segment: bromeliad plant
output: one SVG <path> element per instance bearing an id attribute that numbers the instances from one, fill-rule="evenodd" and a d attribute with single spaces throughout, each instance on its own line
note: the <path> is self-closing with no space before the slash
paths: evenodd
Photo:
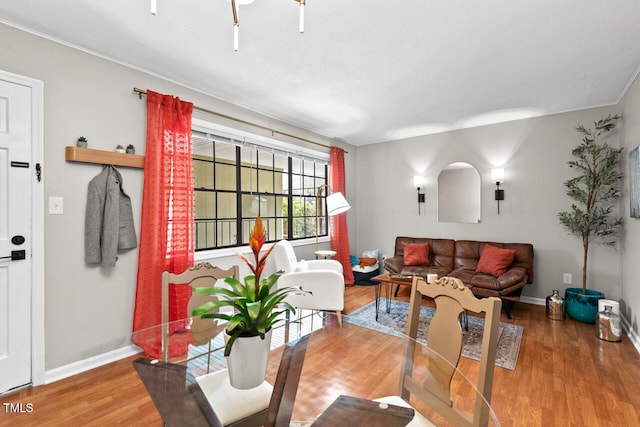
<path id="1" fill-rule="evenodd" d="M 195 288 L 194 292 L 217 297 L 217 300 L 206 303 L 194 310 L 191 314 L 205 318 L 214 318 L 227 320 L 228 324 L 225 328 L 229 338 L 225 347 L 224 356 L 229 356 L 232 347 L 237 338 L 260 336 L 263 340 L 266 334 L 274 325 L 282 320 L 281 314 L 289 311 L 295 314 L 295 308 L 284 300 L 290 294 L 303 294 L 307 292 L 298 287 L 287 287 L 274 289 L 278 279 L 284 272 L 279 271 L 264 279 L 260 279 L 268 257 L 275 245 L 270 248 L 260 257 L 260 252 L 266 239 L 266 233 L 259 215 L 250 237 L 249 245 L 252 251 L 255 261 L 255 265 L 244 256 L 239 256 L 249 267 L 253 274 L 246 276 L 243 283 L 233 277 L 229 277 L 224 280 L 231 288 L 219 287 Z M 222 307 L 232 307 L 235 312 L 228 314 L 217 311 Z"/>

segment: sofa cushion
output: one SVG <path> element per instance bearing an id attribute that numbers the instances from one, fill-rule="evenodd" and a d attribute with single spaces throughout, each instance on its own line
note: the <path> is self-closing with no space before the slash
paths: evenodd
<path id="1" fill-rule="evenodd" d="M 485 273 L 479 273 L 474 270 L 462 269 L 456 269 L 447 274 L 446 276 L 458 278 L 466 285 L 474 289 L 474 294 L 479 289 L 484 289 L 498 291 L 510 288 L 514 286 L 523 286 L 528 278 L 526 269 L 521 267 L 514 267 L 500 277 L 496 277 Z"/>
<path id="2" fill-rule="evenodd" d="M 505 273 L 514 260 L 516 249 L 505 249 L 497 248 L 488 244 L 484 246 L 484 247 L 476 268 L 476 272 L 481 273 L 486 273 L 498 277 Z"/>
<path id="3" fill-rule="evenodd" d="M 404 248 L 403 261 L 404 266 L 426 266 L 430 265 L 429 258 L 429 243 L 411 243 L 401 242 Z"/>
<path id="4" fill-rule="evenodd" d="M 402 269 L 404 252 L 404 247 L 401 243 L 429 243 L 430 255 L 430 265 L 440 267 L 449 271 L 453 269 L 454 263 L 455 240 L 449 239 L 418 238 L 402 236 L 396 237 L 394 249 L 394 256 L 385 260 L 385 269 L 388 262 L 390 265 L 389 271 L 402 274 L 399 270 Z M 394 260 L 399 256 L 399 261 Z M 389 261 L 393 258 L 393 261 Z"/>
<path id="5" fill-rule="evenodd" d="M 511 243 L 489 242 L 466 240 L 457 240 L 455 243 L 455 250 L 454 265 L 451 270 L 457 270 L 459 269 L 475 271 L 484 246 L 488 244 L 495 247 L 505 249 L 516 249 L 515 257 L 511 265 L 511 269 L 518 267 L 524 268 L 527 279 L 527 283 L 533 283 L 534 277 L 533 265 L 534 255 L 533 245 L 526 243 Z"/>
<path id="6" fill-rule="evenodd" d="M 427 274 L 437 274 L 439 278 L 448 274 L 449 270 L 445 268 L 436 266 L 403 266 L 398 273 L 403 275 L 414 276 L 420 276 L 426 279 Z"/>

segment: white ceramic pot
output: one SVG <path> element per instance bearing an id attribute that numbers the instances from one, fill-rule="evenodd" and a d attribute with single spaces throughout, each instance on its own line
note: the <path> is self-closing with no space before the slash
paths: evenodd
<path id="1" fill-rule="evenodd" d="M 241 337 L 237 338 L 232 347 L 230 355 L 227 358 L 227 363 L 230 381 L 232 386 L 239 389 L 250 389 L 258 386 L 265 380 L 268 356 L 270 350 L 272 334 L 270 329 L 262 340 L 259 336 L 253 337 Z M 225 341 L 228 338 L 225 332 Z"/>

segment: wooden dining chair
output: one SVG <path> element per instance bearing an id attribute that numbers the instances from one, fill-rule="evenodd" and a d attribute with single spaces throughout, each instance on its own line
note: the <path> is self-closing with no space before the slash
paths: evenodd
<path id="1" fill-rule="evenodd" d="M 187 284 L 193 288 L 200 287 L 214 287 L 217 281 L 230 277 L 238 278 L 238 266 L 234 266 L 228 269 L 223 269 L 206 262 L 197 264 L 181 273 L 162 272 L 162 317 L 163 331 L 162 348 L 164 360 L 168 360 L 170 337 L 169 295 L 171 286 Z M 190 328 L 195 346 L 204 345 L 210 342 L 225 327 L 213 319 L 205 319 L 196 316 L 191 322 Z M 190 318 L 194 309 L 217 298 L 204 294 L 192 293 L 183 317 Z"/>
<path id="2" fill-rule="evenodd" d="M 262 426 L 266 417 L 273 386 L 265 381 L 255 388 L 244 390 L 234 388 L 230 384 L 228 371 L 224 369 L 215 371 L 197 378 L 197 382 L 203 394 L 224 426 L 243 427 L 253 427 Z M 212 287 L 223 284 L 222 279 L 229 277 L 238 277 L 238 267 L 234 266 L 226 270 L 204 262 L 196 265 L 179 274 L 164 272 L 162 276 L 162 306 L 163 334 L 162 346 L 165 360 L 168 360 L 171 335 L 168 304 L 170 287 L 179 284 L 189 284 L 192 288 L 199 287 Z M 190 322 L 190 328 L 195 345 L 209 345 L 207 365 L 209 370 L 212 340 L 225 329 L 225 324 L 216 319 L 193 317 Z M 190 318 L 193 310 L 203 304 L 216 299 L 217 297 L 197 293 L 193 293 L 188 303 L 185 317 Z M 246 402 L 239 406 L 237 402 Z"/>
<path id="3" fill-rule="evenodd" d="M 389 403 L 403 403 L 407 406 L 411 395 L 419 399 L 455 426 L 487 426 L 490 414 L 489 407 L 491 396 L 501 308 L 501 299 L 494 297 L 478 298 L 457 278 L 443 277 L 429 284 L 421 277 L 414 277 L 409 308 L 408 322 L 406 334 L 416 340 L 420 318 L 420 309 L 423 295 L 435 300 L 436 310 L 428 328 L 427 337 L 428 348 L 434 351 L 429 354 L 428 376 L 425 381 L 418 381 L 413 377 L 414 355 L 415 345 L 408 344 L 401 372 L 400 400 L 393 397 L 377 399 Z M 476 313 L 484 313 L 484 327 L 479 372 L 476 387 L 478 391 L 472 418 L 461 412 L 455 407 L 451 392 L 451 384 L 461 355 L 463 343 L 463 332 L 460 322 L 460 317 L 466 310 Z M 433 425 L 426 420 L 425 425 Z"/>

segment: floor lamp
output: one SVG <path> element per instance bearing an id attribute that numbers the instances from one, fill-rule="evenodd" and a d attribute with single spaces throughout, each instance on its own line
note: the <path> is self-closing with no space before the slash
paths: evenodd
<path id="1" fill-rule="evenodd" d="M 351 207 L 344 196 L 341 192 L 332 192 L 331 188 L 326 183 L 317 187 L 316 192 L 316 240 L 315 253 L 316 257 L 321 256 L 325 257 L 336 255 L 335 251 L 321 251 L 318 249 L 319 223 L 319 206 L 320 196 L 323 188 L 327 189 L 326 203 L 327 209 L 327 216 L 333 216 L 347 211 Z"/>

